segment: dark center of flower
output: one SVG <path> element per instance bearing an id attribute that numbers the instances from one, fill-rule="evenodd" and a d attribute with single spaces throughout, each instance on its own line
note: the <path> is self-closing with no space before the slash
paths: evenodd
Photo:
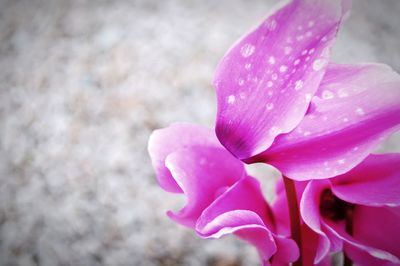
<path id="1" fill-rule="evenodd" d="M 320 212 L 323 217 L 330 219 L 334 221 L 338 221 L 345 220 L 349 215 L 353 208 L 353 205 L 342 200 L 335 196 L 330 189 L 326 189 L 321 193 L 320 204 Z"/>

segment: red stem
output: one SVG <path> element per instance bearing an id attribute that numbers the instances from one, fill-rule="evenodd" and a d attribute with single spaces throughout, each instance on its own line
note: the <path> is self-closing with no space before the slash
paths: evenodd
<path id="1" fill-rule="evenodd" d="M 296 242 L 298 246 L 300 251 L 300 255 L 297 261 L 292 264 L 294 266 L 303 266 L 302 257 L 302 250 L 301 231 L 300 214 L 295 185 L 294 181 L 283 175 L 283 179 L 285 187 L 288 204 L 290 220 L 291 231 L 291 235 L 292 239 Z"/>

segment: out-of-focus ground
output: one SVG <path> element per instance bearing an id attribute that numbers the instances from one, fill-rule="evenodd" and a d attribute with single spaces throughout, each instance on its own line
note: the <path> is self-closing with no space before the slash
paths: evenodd
<path id="1" fill-rule="evenodd" d="M 231 238 L 215 241 L 201 240 L 192 232 L 176 225 L 165 216 L 166 209 L 179 209 L 184 199 L 163 192 L 157 185 L 146 150 L 147 140 L 151 131 L 177 121 L 186 121 L 212 126 L 216 109 L 215 95 L 210 83 L 215 66 L 230 45 L 265 16 L 275 1 L 257 0 L 190 1 L 182 0 L 161 1 L 153 0 L 134 1 L 44 0 L 0 0 L 0 259 L 0 265 L 114 265 L 214 265 L 218 266 L 257 265 L 258 259 L 254 250 Z M 342 30 L 334 50 L 334 59 L 338 62 L 384 62 L 400 72 L 400 0 L 354 0 L 353 13 Z M 271 176 L 277 173 L 259 172 L 268 198 L 272 198 Z M 399 151 L 400 137 L 393 137 L 381 150 Z"/>

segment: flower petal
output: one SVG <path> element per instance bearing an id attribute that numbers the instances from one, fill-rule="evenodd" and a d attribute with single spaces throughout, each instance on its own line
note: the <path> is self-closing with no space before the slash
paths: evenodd
<path id="1" fill-rule="evenodd" d="M 245 159 L 260 153 L 270 146 L 277 135 L 292 131 L 302 119 L 308 107 L 311 97 L 315 93 L 324 74 L 330 53 L 329 49 L 332 44 L 342 18 L 342 1 L 336 0 L 329 1 L 323 0 L 294 0 L 274 13 L 252 32 L 245 36 L 227 52 L 217 68 L 213 83 L 216 87 L 218 104 L 216 132 L 221 143 L 237 157 L 241 159 Z"/>
<path id="2" fill-rule="evenodd" d="M 400 154 L 381 154 L 379 155 L 371 155 L 368 157 L 360 164 L 348 172 L 332 179 L 332 190 L 335 195 L 345 201 L 357 204 L 372 206 L 381 206 L 385 205 L 390 206 L 400 206 Z"/>
<path id="3" fill-rule="evenodd" d="M 216 199 L 203 213 L 199 219 L 196 226 L 203 229 L 209 222 L 218 216 L 226 212 L 234 210 L 248 210 L 256 213 L 268 228 L 272 229 L 274 223 L 271 209 L 264 198 L 261 189 L 259 181 L 251 176 L 245 176 Z"/>
<path id="4" fill-rule="evenodd" d="M 296 180 L 319 179 L 333 177 L 348 171 L 363 160 L 384 138 L 400 128 L 400 76 L 387 66 L 374 64 L 364 64 L 362 65 L 330 65 L 322 83 L 314 98 L 307 114 L 296 129 L 287 134 L 278 136 L 272 146 L 264 153 L 260 159 L 278 168 L 287 176 Z"/>
<path id="5" fill-rule="evenodd" d="M 219 238 L 229 234 L 234 234 L 245 241 L 256 247 L 263 261 L 264 262 L 269 260 L 273 254 L 277 253 L 277 248 L 273 237 L 271 231 L 267 229 L 258 215 L 252 211 L 244 210 L 232 210 L 234 211 L 229 211 L 220 215 L 208 223 L 204 227 L 196 229 L 199 235 L 205 238 Z"/>
<path id="6" fill-rule="evenodd" d="M 169 155 L 166 160 L 166 166 L 179 186 L 187 197 L 187 202 L 186 206 L 176 213 L 170 212 L 167 213 L 170 218 L 179 223 L 189 227 L 194 227 L 197 220 L 205 208 L 207 208 L 226 188 L 231 186 L 245 174 L 243 163 L 232 156 L 229 152 L 222 148 L 215 148 L 200 146 L 195 146 L 184 149 L 182 149 Z"/>
<path id="7" fill-rule="evenodd" d="M 320 181 L 310 181 L 306 187 L 303 193 L 300 203 L 300 212 L 303 220 L 313 231 L 319 235 L 319 239 L 314 261 L 316 264 L 321 262 L 327 255 L 330 249 L 330 242 L 328 237 L 322 229 L 321 226 L 320 208 L 319 210 L 320 198 L 321 192 L 325 189 L 330 187 L 329 181 L 322 180 Z"/>
<path id="8" fill-rule="evenodd" d="M 314 263 L 315 255 L 320 243 L 320 236 L 308 227 L 307 225 L 303 224 L 302 227 L 302 245 L 303 264 L 306 265 L 328 266 L 332 265 L 331 264 L 330 261 L 330 257 L 328 254 L 317 264 Z"/>
<path id="9" fill-rule="evenodd" d="M 400 236 L 400 232 L 397 227 L 400 221 L 399 208 L 377 207 L 371 207 L 356 205 L 353 217 L 353 232 L 351 236 L 341 227 L 336 224 L 327 221 L 327 228 L 339 237 L 345 242 L 344 249 L 346 253 L 356 264 L 367 265 L 387 265 L 400 264 L 400 249 L 398 243 Z"/>
<path id="10" fill-rule="evenodd" d="M 282 261 L 287 263 L 296 260 L 298 256 L 298 250 L 294 241 L 277 235 L 273 233 L 274 227 L 274 219 L 269 206 L 263 197 L 259 182 L 254 177 L 245 176 L 218 198 L 203 212 L 196 225 L 196 229 L 199 235 L 208 238 L 218 238 L 227 234 L 233 233 L 240 238 L 248 242 L 256 247 L 263 261 L 266 262 L 273 256 L 273 261 Z"/>
<path id="11" fill-rule="evenodd" d="M 166 128 L 155 130 L 149 138 L 148 149 L 152 162 L 154 168 L 156 172 L 157 179 L 161 187 L 168 192 L 182 192 L 181 188 L 176 183 L 170 172 L 165 166 L 165 158 L 171 153 L 188 146 L 194 146 L 198 145 L 203 146 L 222 147 L 219 142 L 214 133 L 211 129 L 192 124 L 182 123 L 176 123 Z"/>

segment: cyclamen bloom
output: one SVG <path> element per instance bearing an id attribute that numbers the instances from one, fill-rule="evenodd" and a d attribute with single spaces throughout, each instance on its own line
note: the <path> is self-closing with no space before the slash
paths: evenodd
<path id="1" fill-rule="evenodd" d="M 294 0 L 271 16 L 253 31 L 244 37 L 228 51 L 217 68 L 214 80 L 217 94 L 218 106 L 216 133 L 222 144 L 237 157 L 248 163 L 263 162 L 273 165 L 289 178 L 297 180 L 320 179 L 332 177 L 348 171 L 360 162 L 386 137 L 398 129 L 400 122 L 400 76 L 387 66 L 376 64 L 345 65 L 329 64 L 330 49 L 342 20 L 349 10 L 349 1 Z"/>
<path id="2" fill-rule="evenodd" d="M 400 223 L 400 154 L 385 154 L 383 155 L 370 155 L 360 164 L 347 173 L 328 180 L 313 180 L 308 182 L 302 195 L 300 205 L 302 218 L 311 229 L 318 234 L 318 243 L 315 253 L 315 263 L 319 263 L 330 251 L 339 251 L 343 249 L 346 254 L 351 260 L 359 265 L 400 265 L 400 246 L 398 242 L 400 238 L 398 227 Z"/>
<path id="3" fill-rule="evenodd" d="M 392 172 L 383 170 L 396 168 L 397 155 L 371 156 L 358 166 L 381 141 L 400 127 L 400 76 L 387 66 L 376 64 L 342 65 L 329 63 L 330 50 L 342 20 L 348 15 L 350 0 L 293 0 L 274 13 L 252 32 L 245 36 L 229 50 L 218 66 L 214 80 L 217 95 L 218 107 L 215 134 L 210 129 L 188 124 L 179 124 L 154 132 L 149 141 L 149 151 L 159 184 L 166 191 L 186 194 L 187 205 L 178 212 L 168 212 L 168 216 L 176 222 L 193 229 L 203 238 L 218 238 L 227 234 L 234 234 L 257 248 L 264 265 L 280 265 L 295 261 L 299 256 L 299 249 L 289 235 L 295 235 L 290 230 L 286 196 L 301 200 L 301 216 L 304 221 L 297 222 L 304 240 L 301 244 L 302 262 L 309 264 L 329 265 L 328 254 L 343 248 L 349 257 L 362 265 L 373 265 L 386 260 L 388 266 L 399 262 L 399 251 L 392 240 L 399 236 L 383 238 L 373 227 L 380 225 L 377 216 L 382 215 L 393 223 L 382 231 L 390 235 L 399 222 L 398 201 L 399 184 Z M 277 201 L 271 209 L 262 196 L 258 181 L 246 173 L 243 163 L 263 162 L 273 165 L 287 177 L 297 181 L 295 195 L 280 193 Z M 344 222 L 342 211 L 352 213 L 354 218 Z M 346 231 L 345 225 L 353 221 L 352 232 Z"/>
<path id="4" fill-rule="evenodd" d="M 298 256 L 298 249 L 296 243 L 278 232 L 275 223 L 275 218 L 268 204 L 263 197 L 258 181 L 246 173 L 243 163 L 231 155 L 218 141 L 213 131 L 199 126 L 187 124 L 175 124 L 167 128 L 155 131 L 149 139 L 149 152 L 156 170 L 159 183 L 165 190 L 184 193 L 187 197 L 187 205 L 176 213 L 169 211 L 168 216 L 176 222 L 196 230 L 197 234 L 204 238 L 219 238 L 228 234 L 233 234 L 255 246 L 261 258 L 263 265 L 269 265 L 272 259 L 272 265 L 283 265 L 296 260 Z"/>

